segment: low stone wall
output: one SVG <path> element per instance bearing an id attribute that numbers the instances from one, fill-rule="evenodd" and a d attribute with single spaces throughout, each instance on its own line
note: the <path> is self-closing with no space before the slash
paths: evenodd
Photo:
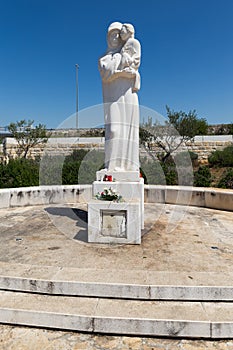
<path id="1" fill-rule="evenodd" d="M 199 164 L 207 164 L 208 162 L 208 156 L 213 152 L 217 150 L 221 150 L 228 146 L 233 145 L 233 136 L 231 135 L 218 135 L 210 136 L 206 135 L 208 136 L 196 136 L 192 142 L 187 142 L 185 146 L 183 146 L 178 150 L 186 151 L 187 149 L 197 154 L 198 156 L 198 160 Z M 150 143 L 150 151 L 157 153 L 157 152 L 161 152 L 161 149 L 157 147 L 152 143 L 151 145 Z"/>
<path id="2" fill-rule="evenodd" d="M 184 186 L 171 186 L 149 185 L 145 185 L 145 202 L 150 203 L 162 203 L 178 205 L 183 205 L 203 207 L 212 209 L 216 209 L 229 211 L 233 211 L 233 190 L 212 188 L 204 188 Z"/>
<path id="3" fill-rule="evenodd" d="M 217 135 L 213 136 L 196 136 L 193 142 L 186 143 L 189 150 L 194 152 L 198 154 L 198 157 L 199 163 L 204 164 L 208 163 L 208 156 L 213 152 L 217 150 L 221 150 L 228 146 L 233 145 L 233 135 Z"/>
<path id="4" fill-rule="evenodd" d="M 65 204 L 86 203 L 92 199 L 92 185 L 68 185 L 66 186 L 45 186 L 3 189 L 0 190 L 0 208 L 6 208 L 22 206 L 44 205 L 51 204 Z M 228 190 L 212 188 L 203 188 L 184 186 L 167 186 L 145 185 L 144 193 L 145 195 L 145 203 L 162 203 L 178 205 L 188 205 L 222 210 L 233 211 L 233 190 Z"/>
<path id="5" fill-rule="evenodd" d="M 104 149 L 104 137 L 63 137 L 59 138 L 50 138 L 45 146 L 40 144 L 30 150 L 29 156 L 33 158 L 36 156 L 42 156 L 45 152 L 51 155 L 68 155 L 76 149 L 82 149 L 89 150 L 95 148 L 100 149 Z M 228 146 L 233 144 L 233 135 L 220 135 L 218 136 L 196 136 L 193 142 L 187 143 L 186 147 L 183 147 L 183 150 L 189 150 L 194 152 L 198 154 L 198 160 L 200 164 L 204 164 L 208 162 L 208 157 L 212 152 L 216 150 L 220 150 Z M 13 158 L 17 157 L 17 149 L 18 149 L 16 140 L 12 138 L 6 138 L 3 147 L 3 151 L 5 159 Z M 157 148 L 152 144 L 150 144 L 150 151 L 156 153 L 162 150 Z M 142 156 L 145 156 L 147 150 L 141 147 L 140 152 Z"/>
<path id="6" fill-rule="evenodd" d="M 0 209 L 5 208 L 25 206 L 44 205 L 51 204 L 80 203 L 84 203 L 92 199 L 92 185 L 75 185 L 73 186 L 46 186 L 24 187 L 20 188 L 0 189 Z"/>
<path id="7" fill-rule="evenodd" d="M 78 137 L 71 137 L 67 138 L 66 137 L 62 138 L 50 138 L 46 144 L 39 144 L 29 150 L 28 157 L 34 158 L 37 156 L 43 156 L 45 153 L 53 156 L 58 155 L 67 155 L 71 154 L 74 150 L 78 149 L 82 149 L 89 150 L 95 148 L 99 149 L 104 149 L 104 138 L 100 137 L 92 137 L 88 138 Z M 16 158 L 18 149 L 17 141 L 12 138 L 7 138 L 4 140 L 3 151 L 6 159 L 12 158 Z"/>

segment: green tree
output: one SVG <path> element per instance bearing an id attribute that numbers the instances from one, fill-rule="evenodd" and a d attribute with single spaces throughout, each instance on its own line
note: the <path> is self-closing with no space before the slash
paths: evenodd
<path id="1" fill-rule="evenodd" d="M 207 134 L 208 128 L 208 124 L 205 118 L 198 118 L 195 110 L 186 113 L 182 111 L 176 112 L 172 110 L 167 106 L 166 105 L 167 115 L 167 116 L 169 120 L 169 124 L 172 124 L 179 134 L 181 136 L 186 139 L 192 139 L 197 135 L 203 135 Z"/>
<path id="2" fill-rule="evenodd" d="M 34 121 L 32 120 L 20 120 L 22 121 L 18 121 L 15 123 L 11 123 L 8 127 L 8 129 L 16 140 L 18 144 L 18 156 L 24 158 L 26 158 L 30 149 L 41 143 L 46 143 L 48 139 L 48 137 L 45 125 L 41 124 L 38 125 L 34 127 L 33 125 Z"/>
<path id="3" fill-rule="evenodd" d="M 151 117 L 149 118 L 148 123 L 144 123 L 141 127 L 141 129 L 145 129 L 144 131 L 140 130 L 141 141 L 144 145 L 149 142 L 153 142 L 161 151 L 159 155 L 158 155 L 164 164 L 175 151 L 179 151 L 180 147 L 189 141 L 193 141 L 193 140 L 196 135 L 205 134 L 207 133 L 208 125 L 204 118 L 198 118 L 195 110 L 186 113 L 182 111 L 177 112 L 172 110 L 166 105 L 167 115 L 167 119 L 163 126 L 157 122 L 152 125 Z"/>

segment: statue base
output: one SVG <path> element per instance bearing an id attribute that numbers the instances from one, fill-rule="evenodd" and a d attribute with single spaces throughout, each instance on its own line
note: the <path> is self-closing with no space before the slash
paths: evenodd
<path id="1" fill-rule="evenodd" d="M 116 191 L 117 194 L 121 195 L 125 203 L 135 200 L 138 200 L 140 203 L 140 209 L 141 227 L 143 230 L 144 226 L 144 179 L 140 177 L 139 181 L 135 182 L 111 181 L 94 181 L 92 187 L 92 194 L 94 198 L 98 193 L 99 193 L 103 192 L 105 188 L 111 188 L 111 189 Z"/>
<path id="2" fill-rule="evenodd" d="M 141 244 L 141 231 L 140 208 L 140 201 L 120 202 L 121 203 L 111 201 L 94 200 L 88 203 L 88 242 L 93 243 L 125 244 Z"/>
<path id="3" fill-rule="evenodd" d="M 96 172 L 96 181 L 93 182 L 92 189 L 93 198 L 96 198 L 96 195 L 102 193 L 106 189 L 111 189 L 121 196 L 123 200 L 122 202 L 110 201 L 95 199 L 88 203 L 88 242 L 103 243 L 110 243 L 141 244 L 141 231 L 144 227 L 144 179 L 139 176 L 139 172 L 114 171 L 114 172 L 103 170 Z"/>
<path id="4" fill-rule="evenodd" d="M 99 181 L 103 181 L 105 176 L 112 176 L 112 181 L 129 182 L 136 182 L 140 180 L 140 175 L 139 171 L 112 171 L 104 169 L 101 170 L 96 172 L 96 180 Z"/>

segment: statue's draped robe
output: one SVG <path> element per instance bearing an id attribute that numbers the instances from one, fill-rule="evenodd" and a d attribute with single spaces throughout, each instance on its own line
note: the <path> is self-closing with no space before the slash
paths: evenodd
<path id="1" fill-rule="evenodd" d="M 115 74 L 114 72 L 119 64 L 119 53 L 112 54 L 108 53 L 99 60 L 99 67 L 102 78 L 102 82 L 104 106 L 105 130 L 105 168 L 109 170 L 130 171 L 139 171 L 139 106 L 137 93 L 134 91 L 135 83 L 135 74 L 125 73 L 120 72 Z"/>

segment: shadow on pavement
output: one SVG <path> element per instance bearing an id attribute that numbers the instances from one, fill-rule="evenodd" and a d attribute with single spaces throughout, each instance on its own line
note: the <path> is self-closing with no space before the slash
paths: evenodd
<path id="1" fill-rule="evenodd" d="M 79 229 L 79 230 L 73 238 L 73 239 L 88 243 L 88 234 L 87 230 L 88 214 L 86 210 L 79 209 L 77 208 L 57 207 L 47 207 L 49 208 L 45 208 L 45 210 L 48 214 L 56 216 L 63 216 L 71 219 L 75 221 L 76 221 L 76 225 Z"/>

